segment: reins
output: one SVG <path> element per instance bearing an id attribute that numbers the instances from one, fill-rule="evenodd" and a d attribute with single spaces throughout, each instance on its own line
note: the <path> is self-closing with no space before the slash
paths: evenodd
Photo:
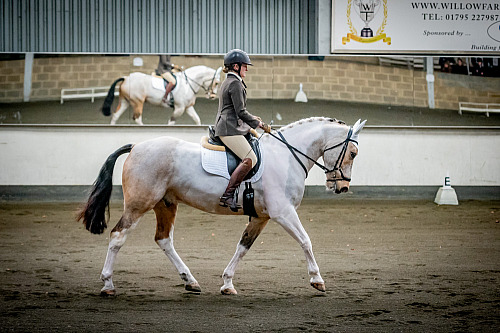
<path id="1" fill-rule="evenodd" d="M 187 76 L 186 71 L 183 71 L 186 81 L 193 92 L 194 93 L 196 94 L 198 92 L 194 90 L 194 89 L 190 82 L 191 81 L 197 85 L 199 87 L 203 88 L 204 91 L 208 94 L 213 93 L 213 86 L 214 82 L 217 72 L 217 70 L 215 70 L 214 74 L 211 80 L 211 82 L 209 86 L 211 88 L 205 88 L 203 84 L 199 84 L 199 83 L 192 79 Z M 209 80 L 206 80 L 202 82 L 205 82 Z"/>
<path id="2" fill-rule="evenodd" d="M 307 169 L 304 164 L 299 158 L 296 153 L 300 154 L 312 162 L 323 170 L 327 174 L 338 170 L 341 174 L 341 178 L 326 179 L 330 181 L 342 180 L 351 181 L 351 178 L 345 177 L 340 167 L 347 151 L 347 147 L 349 142 L 359 143 L 355 140 L 351 139 L 353 130 L 350 126 L 347 137 L 345 140 L 331 147 L 325 149 L 323 153 L 329 150 L 331 150 L 343 145 L 342 149 L 336 162 L 332 169 L 328 169 L 326 166 L 319 163 L 315 160 L 289 144 L 281 132 L 277 132 L 280 138 L 270 132 L 269 134 L 276 139 L 286 145 L 294 157 L 302 167 L 305 173 L 307 179 L 308 173 Z"/>

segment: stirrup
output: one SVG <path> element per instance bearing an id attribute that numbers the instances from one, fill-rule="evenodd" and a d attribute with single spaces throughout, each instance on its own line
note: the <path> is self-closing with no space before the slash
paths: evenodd
<path id="1" fill-rule="evenodd" d="M 229 205 L 230 210 L 234 212 L 238 212 L 238 210 L 242 209 L 242 206 L 233 201 L 233 203 L 230 207 Z"/>
<path id="2" fill-rule="evenodd" d="M 219 205 L 222 207 L 229 207 L 226 201 L 230 198 L 227 197 L 220 197 Z"/>
<path id="3" fill-rule="evenodd" d="M 163 104 L 167 104 L 169 107 L 173 108 L 175 103 L 173 98 L 172 96 L 169 100 L 168 96 L 162 98 L 162 102 Z"/>
<path id="4" fill-rule="evenodd" d="M 219 205 L 222 207 L 228 207 L 234 212 L 239 212 L 237 211 L 243 207 L 240 205 L 235 201 L 233 196 L 221 196 L 220 199 Z M 232 202 L 227 202 L 230 201 Z"/>

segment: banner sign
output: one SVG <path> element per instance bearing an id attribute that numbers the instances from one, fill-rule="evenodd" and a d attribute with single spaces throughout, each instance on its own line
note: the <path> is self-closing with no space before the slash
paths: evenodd
<path id="1" fill-rule="evenodd" d="M 386 0 L 332 0 L 332 53 L 341 52 L 408 53 L 423 52 L 436 53 L 465 53 L 500 54 L 500 1 L 496 0 L 442 1 Z"/>

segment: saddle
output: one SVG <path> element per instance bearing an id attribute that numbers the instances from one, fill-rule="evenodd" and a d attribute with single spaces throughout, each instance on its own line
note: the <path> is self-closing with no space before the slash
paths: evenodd
<path id="1" fill-rule="evenodd" d="M 155 72 L 152 72 L 151 75 L 153 78 L 154 79 L 161 80 L 162 83 L 163 81 L 163 89 L 165 89 L 166 88 L 168 83 L 167 79 L 166 79 L 162 76 Z M 153 87 L 157 88 L 155 89 L 160 89 L 160 87 L 156 85 L 154 81 L 153 82 Z M 176 74 L 172 74 L 176 79 L 178 77 L 174 75 Z M 177 86 L 177 81 L 175 85 Z"/>
<path id="2" fill-rule="evenodd" d="M 169 82 L 162 76 L 157 73 L 159 72 L 153 72 L 151 73 L 152 79 L 152 84 L 153 88 L 160 90 L 166 90 L 166 88 Z M 169 106 L 173 108 L 174 106 L 174 97 L 172 92 L 170 92 L 169 97 Z M 177 82 L 176 83 L 174 89 L 176 88 Z M 175 78 L 175 74 L 172 74 L 174 77 Z"/>
<path id="3" fill-rule="evenodd" d="M 168 80 L 167 80 L 157 72 L 155 71 L 156 72 L 152 72 L 151 75 L 154 78 L 161 79 L 163 82 L 163 88 L 165 89 L 169 82 Z M 175 77 L 173 78 L 177 78 L 175 74 L 172 73 L 172 75 Z"/>
<path id="4" fill-rule="evenodd" d="M 230 176 L 234 171 L 241 161 L 241 159 L 228 148 L 222 142 L 215 134 L 215 129 L 211 126 L 209 128 L 209 137 L 203 137 L 201 143 L 203 147 L 207 149 L 226 152 L 227 166 L 228 172 Z M 261 153 L 258 139 L 249 132 L 245 137 L 249 143 L 252 148 L 258 159 L 257 163 L 247 175 L 244 180 L 248 180 L 258 173 L 261 163 Z"/>

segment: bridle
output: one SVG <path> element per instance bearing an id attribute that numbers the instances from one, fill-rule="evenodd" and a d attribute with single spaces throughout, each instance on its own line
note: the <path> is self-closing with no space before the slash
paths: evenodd
<path id="1" fill-rule="evenodd" d="M 304 164 L 299 158 L 296 153 L 297 153 L 305 157 L 323 170 L 327 174 L 337 171 L 339 171 L 341 178 L 327 178 L 327 181 L 332 181 L 344 180 L 350 182 L 352 178 L 347 178 L 342 171 L 341 166 L 345 157 L 347 151 L 348 143 L 351 142 L 358 144 L 357 140 L 352 139 L 353 130 L 352 127 L 349 127 L 349 131 L 345 140 L 331 147 L 324 149 L 323 156 L 326 151 L 332 150 L 342 145 L 342 149 L 333 168 L 329 169 L 312 158 L 308 156 L 289 144 L 284 137 L 281 132 L 277 132 L 280 138 L 269 132 L 270 135 L 285 144 L 290 151 L 294 157 L 299 163 L 303 169 L 305 173 L 307 179 L 308 173 L 307 169 Z"/>
<path id="2" fill-rule="evenodd" d="M 208 96 L 213 95 L 214 95 L 214 90 L 216 82 L 215 80 L 217 72 L 217 70 L 215 70 L 213 77 L 210 79 L 205 80 L 200 84 L 194 80 L 188 77 L 185 71 L 183 71 L 184 76 L 186 80 L 186 81 L 193 92 L 195 94 L 197 93 L 199 89 L 200 87 L 206 92 Z M 198 90 L 195 91 L 195 90 L 191 84 L 190 81 L 197 85 L 198 86 Z M 211 82 L 207 89 L 204 85 L 205 81 L 206 82 L 210 80 Z"/>

